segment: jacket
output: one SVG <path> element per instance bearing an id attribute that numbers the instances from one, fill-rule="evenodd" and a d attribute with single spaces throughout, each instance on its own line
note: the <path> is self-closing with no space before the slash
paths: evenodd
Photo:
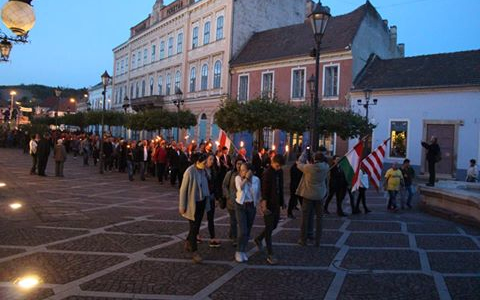
<path id="1" fill-rule="evenodd" d="M 228 210 L 234 210 L 235 208 L 234 203 L 235 205 L 236 192 L 235 179 L 238 174 L 239 173 L 235 170 L 237 169 L 233 169 L 229 171 L 228 171 L 224 178 L 222 185 L 223 191 L 223 196 L 227 198 L 226 206 Z"/>
<path id="2" fill-rule="evenodd" d="M 200 182 L 198 182 L 198 172 L 195 165 L 191 165 L 184 173 L 182 183 L 179 192 L 179 210 L 187 210 L 182 216 L 187 219 L 193 221 L 195 220 L 196 201 L 202 197 L 201 192 L 199 188 Z M 205 213 L 206 212 L 210 211 L 210 201 L 206 201 Z M 207 197 L 210 195 L 204 195 Z"/>
<path id="3" fill-rule="evenodd" d="M 54 151 L 54 160 L 57 162 L 62 162 L 66 161 L 67 155 L 66 150 L 64 145 L 60 144 L 59 144 L 55 146 Z"/>
<path id="4" fill-rule="evenodd" d="M 267 201 L 267 208 L 270 210 L 274 210 L 278 209 L 284 205 L 283 180 L 283 170 L 277 171 L 270 167 L 265 170 L 262 176 L 262 201 Z M 278 177 L 278 182 L 276 181 Z"/>
<path id="5" fill-rule="evenodd" d="M 323 162 L 312 164 L 307 164 L 297 163 L 298 169 L 303 172 L 302 178 L 296 192 L 297 195 L 306 199 L 319 201 L 324 199 L 327 194 L 327 186 L 326 182 L 329 169 L 328 163 Z"/>

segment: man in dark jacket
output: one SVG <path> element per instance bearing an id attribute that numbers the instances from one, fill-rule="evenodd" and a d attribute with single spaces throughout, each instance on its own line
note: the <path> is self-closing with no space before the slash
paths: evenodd
<path id="1" fill-rule="evenodd" d="M 37 148 L 38 169 L 38 175 L 41 176 L 46 176 L 45 171 L 48 162 L 48 158 L 50 153 L 50 143 L 48 139 L 49 138 L 48 134 L 45 134 L 40 140 L 38 143 Z"/>
<path id="2" fill-rule="evenodd" d="M 264 216 L 265 227 L 262 233 L 255 238 L 254 242 L 261 251 L 263 247 L 262 242 L 265 239 L 267 250 L 267 262 L 273 265 L 278 263 L 277 259 L 273 257 L 272 240 L 272 233 L 278 225 L 280 214 L 280 208 L 285 209 L 283 187 L 283 175 L 282 166 L 284 163 L 284 157 L 278 154 L 273 157 L 269 168 L 265 170 L 262 176 L 262 199 L 260 203 L 261 210 Z"/>
<path id="3" fill-rule="evenodd" d="M 426 142 L 421 142 L 422 146 L 427 149 L 426 158 L 428 165 L 429 177 L 429 181 L 426 186 L 434 186 L 436 179 L 436 177 L 435 164 L 440 161 L 440 148 L 438 144 L 436 136 L 432 136 L 430 143 L 430 144 Z"/>
<path id="4" fill-rule="evenodd" d="M 334 196 L 336 197 L 337 209 L 337 215 L 342 217 L 347 215 L 343 211 L 342 206 L 342 202 L 345 197 L 348 188 L 348 184 L 346 180 L 345 174 L 338 164 L 341 158 L 337 156 L 334 156 L 334 166 L 330 168 L 329 183 L 329 194 L 325 203 L 324 210 L 325 214 L 329 214 L 328 210 L 328 206 L 330 202 Z"/>
<path id="5" fill-rule="evenodd" d="M 295 218 L 293 214 L 293 209 L 296 209 L 299 201 L 301 202 L 301 197 L 300 197 L 296 195 L 296 191 L 301 180 L 303 173 L 299 170 L 297 166 L 297 162 L 295 162 L 290 168 L 290 199 L 288 205 L 288 217 L 292 219 L 296 219 Z M 297 154 L 297 161 L 300 156 L 301 155 Z"/>
<path id="6" fill-rule="evenodd" d="M 252 159 L 252 168 L 255 176 L 262 178 L 262 174 L 264 169 L 263 164 L 264 166 L 264 161 L 265 149 L 262 147 L 260 150 L 253 154 Z"/>
<path id="7" fill-rule="evenodd" d="M 110 138 L 108 138 L 103 141 L 103 145 L 104 165 L 104 169 L 105 171 L 109 170 L 111 173 L 113 166 L 113 148 L 112 139 Z"/>

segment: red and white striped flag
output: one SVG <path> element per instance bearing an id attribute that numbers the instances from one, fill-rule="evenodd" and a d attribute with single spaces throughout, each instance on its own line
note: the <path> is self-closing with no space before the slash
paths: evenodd
<path id="1" fill-rule="evenodd" d="M 371 182 L 375 187 L 378 191 L 380 184 L 382 178 L 382 174 L 383 164 L 385 156 L 387 144 L 390 138 L 386 140 L 370 154 L 366 158 L 362 160 L 361 166 L 369 176 Z"/>
<path id="2" fill-rule="evenodd" d="M 219 133 L 218 142 L 218 149 L 222 149 L 224 146 L 228 148 L 229 155 L 230 153 L 231 155 L 234 151 L 234 145 L 233 143 L 228 136 L 226 132 L 220 129 Z"/>

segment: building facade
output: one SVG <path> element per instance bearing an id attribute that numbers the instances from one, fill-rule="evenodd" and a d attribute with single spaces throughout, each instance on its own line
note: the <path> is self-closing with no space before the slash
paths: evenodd
<path id="1" fill-rule="evenodd" d="M 274 97 L 280 101 L 300 105 L 304 104 L 311 105 L 314 94 L 309 91 L 308 79 L 315 78 L 315 59 L 311 54 L 315 46 L 313 34 L 309 19 L 302 23 L 256 33 L 231 63 L 232 94 L 239 101 L 246 101 L 261 97 Z M 405 45 L 397 43 L 395 26 L 388 27 L 388 21 L 384 21 L 369 1 L 348 14 L 332 17 L 329 21 L 320 51 L 320 71 L 319 82 L 320 106 L 341 109 L 348 109 L 350 105 L 349 94 L 354 79 L 361 70 L 371 53 L 375 53 L 384 58 L 402 57 Z M 281 153 L 287 145 L 292 149 L 311 144 L 308 133 L 300 133 L 291 135 L 278 131 L 274 132 L 264 131 L 264 147 L 278 149 Z M 348 142 L 337 137 L 335 133 L 320 135 L 319 145 L 324 146 L 333 153 L 344 154 L 348 147 Z M 241 140 L 249 138 L 242 135 Z"/>
<path id="2" fill-rule="evenodd" d="M 102 110 L 103 108 L 103 93 L 104 89 L 102 83 L 100 83 L 93 86 L 88 89 L 88 97 L 90 105 L 90 109 L 93 110 Z M 106 89 L 106 98 L 105 109 L 110 111 L 113 107 L 112 102 L 112 86 L 108 85 Z"/>
<path id="3" fill-rule="evenodd" d="M 114 69 L 112 93 L 112 109 L 121 110 L 123 105 L 127 103 L 136 111 L 155 108 L 162 108 L 173 111 L 177 109 L 173 103 L 174 100 L 184 99 L 184 104 L 181 109 L 190 109 L 198 118 L 198 125 L 182 133 L 181 139 L 199 140 L 216 139 L 218 135 L 218 128 L 214 123 L 214 114 L 223 98 L 229 97 L 230 85 L 229 62 L 242 48 L 254 32 L 301 22 L 305 19 L 306 0 L 178 0 L 165 7 L 162 0 L 157 0 L 150 15 L 143 21 L 131 28 L 131 35 L 129 40 L 114 49 Z"/>
<path id="4" fill-rule="evenodd" d="M 421 145 L 421 141 L 429 141 L 432 136 L 437 136 L 443 159 L 437 164 L 436 171 L 442 177 L 464 180 L 470 159 L 480 159 L 480 86 L 480 50 L 383 60 L 372 56 L 357 79 L 351 94 L 352 108 L 363 114 L 367 113 L 363 107 L 356 105 L 356 99 L 363 99 L 363 89 L 372 89 L 372 98 L 378 99 L 377 105 L 371 107 L 368 114 L 371 123 L 377 125 L 373 132 L 372 146 L 376 147 L 390 137 L 386 156 L 386 165 L 396 162 L 402 163 L 407 157 L 418 174 L 427 174 L 428 170 L 425 158 L 425 150 Z"/>

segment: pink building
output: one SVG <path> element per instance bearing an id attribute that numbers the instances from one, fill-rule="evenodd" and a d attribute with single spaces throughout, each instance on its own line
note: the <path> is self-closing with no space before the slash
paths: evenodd
<path id="1" fill-rule="evenodd" d="M 315 75 L 315 60 L 312 54 L 315 44 L 310 24 L 308 20 L 303 23 L 255 33 L 244 48 L 230 63 L 231 83 L 231 96 L 240 101 L 247 101 L 262 96 L 275 97 L 281 101 L 297 104 L 311 104 L 313 96 L 309 89 L 308 80 Z M 367 2 L 348 14 L 332 17 L 329 22 L 321 47 L 319 84 L 320 88 L 320 105 L 340 109 L 348 109 L 350 105 L 349 92 L 355 79 L 372 53 L 385 59 L 404 56 L 404 44 L 397 44 L 396 26 L 388 27 L 388 22 L 383 20 L 371 3 Z M 264 130 L 265 147 L 272 148 L 273 144 L 281 153 L 287 144 L 291 148 L 311 144 L 308 134 L 290 134 L 278 131 Z M 337 137 L 335 133 L 320 136 L 319 144 L 324 146 L 333 153 L 344 154 L 347 150 L 348 142 Z"/>

